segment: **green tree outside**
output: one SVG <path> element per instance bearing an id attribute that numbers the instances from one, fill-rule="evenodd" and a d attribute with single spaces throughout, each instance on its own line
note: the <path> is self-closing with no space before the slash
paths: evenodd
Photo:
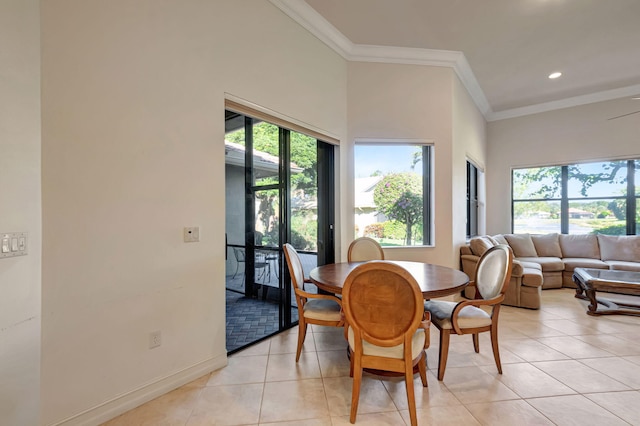
<path id="1" fill-rule="evenodd" d="M 405 241 L 406 245 L 411 245 L 413 238 L 413 226 L 422 221 L 423 213 L 423 203 L 422 180 L 418 173 L 408 172 L 406 173 L 396 173 L 385 176 L 376 186 L 374 190 L 374 202 L 379 211 L 390 219 L 395 220 L 405 225 L 406 229 Z"/>

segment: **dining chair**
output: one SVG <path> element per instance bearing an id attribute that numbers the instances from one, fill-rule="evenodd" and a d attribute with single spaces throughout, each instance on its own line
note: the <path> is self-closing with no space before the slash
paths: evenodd
<path id="1" fill-rule="evenodd" d="M 414 368 L 417 364 L 423 386 L 427 387 L 425 350 L 429 345 L 429 314 L 424 311 L 423 305 L 424 301 L 421 289 L 411 274 L 399 265 L 383 261 L 371 261 L 356 267 L 347 277 L 343 286 L 342 299 L 351 365 L 350 374 L 353 378 L 352 399 L 350 422 L 355 424 L 359 400 L 363 369 L 369 369 L 400 373 L 404 375 L 410 415 L 411 425 L 417 425 L 415 396 L 413 384 Z"/>
<path id="2" fill-rule="evenodd" d="M 308 324 L 339 327 L 343 326 L 342 309 L 341 300 L 332 295 L 317 294 L 306 292 L 304 286 L 309 280 L 304 278 L 304 273 L 301 261 L 297 252 L 291 244 L 286 243 L 283 248 L 288 267 L 295 296 L 298 310 L 299 323 L 298 328 L 298 338 L 296 354 L 296 362 L 298 362 L 300 357 L 301 351 L 305 338 Z"/>
<path id="3" fill-rule="evenodd" d="M 458 303 L 449 301 L 430 300 L 425 302 L 425 310 L 431 313 L 432 322 L 440 330 L 440 341 L 438 375 L 438 380 L 443 381 L 448 355 L 450 334 L 472 334 L 475 353 L 479 353 L 479 333 L 489 331 L 495 362 L 499 373 L 502 374 L 498 343 L 498 320 L 500 309 L 510 278 L 513 262 L 513 253 L 508 245 L 497 245 L 485 252 L 478 263 L 474 278 L 469 285 L 476 287 L 478 299 L 462 301 Z M 489 313 L 479 307 L 483 306 L 490 307 Z"/>
<path id="4" fill-rule="evenodd" d="M 382 248 L 376 240 L 368 237 L 361 237 L 353 240 L 348 249 L 348 261 L 350 262 L 376 260 L 384 260 L 384 253 Z"/>

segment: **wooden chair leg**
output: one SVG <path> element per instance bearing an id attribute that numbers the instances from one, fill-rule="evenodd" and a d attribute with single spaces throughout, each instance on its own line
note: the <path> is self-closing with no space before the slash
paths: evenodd
<path id="1" fill-rule="evenodd" d="M 353 381 L 352 394 L 352 399 L 350 415 L 350 421 L 352 424 L 355 423 L 357 414 L 362 377 L 362 366 L 360 360 L 356 359 L 354 365 Z M 355 354 L 353 354 L 353 358 L 356 358 Z"/>
<path id="2" fill-rule="evenodd" d="M 428 384 L 426 374 L 427 370 L 426 359 L 426 353 L 423 351 L 421 358 L 418 362 L 418 367 L 423 387 L 428 387 Z"/>
<path id="3" fill-rule="evenodd" d="M 491 336 L 491 342 L 495 361 L 499 374 L 502 374 L 502 370 L 499 351 L 498 340 L 498 331 L 497 322 L 493 322 L 490 332 Z"/>
<path id="4" fill-rule="evenodd" d="M 446 329 L 442 329 L 440 332 L 440 346 L 439 355 L 438 376 L 438 380 L 442 381 L 444 376 L 448 355 L 450 336 L 450 330 Z"/>
<path id="5" fill-rule="evenodd" d="M 415 401 L 415 392 L 413 384 L 413 367 L 412 363 L 405 360 L 405 376 L 406 388 L 410 418 L 411 426 L 417 426 L 416 402 Z"/>
<path id="6" fill-rule="evenodd" d="M 474 350 L 477 354 L 478 353 L 480 352 L 479 343 L 479 333 L 473 333 L 472 336 L 473 340 Z"/>
<path id="7" fill-rule="evenodd" d="M 303 317 L 299 317 L 299 329 L 297 347 L 296 358 L 296 362 L 298 362 L 300 357 L 303 344 L 306 336 L 307 326 L 306 321 L 305 323 Z"/>
<path id="8" fill-rule="evenodd" d="M 349 375 L 353 378 L 354 374 L 354 358 L 355 356 L 353 351 L 349 348 L 350 358 L 349 356 L 350 362 L 350 371 Z"/>

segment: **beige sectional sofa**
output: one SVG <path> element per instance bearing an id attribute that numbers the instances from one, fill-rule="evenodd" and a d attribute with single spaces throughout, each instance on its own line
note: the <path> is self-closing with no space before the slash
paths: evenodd
<path id="1" fill-rule="evenodd" d="M 597 234 L 579 234 L 573 235 L 552 233 L 540 235 L 532 234 L 506 234 L 477 237 L 470 240 L 469 244 L 461 247 L 461 265 L 464 272 L 473 278 L 478 260 L 485 251 L 496 244 L 508 244 L 514 252 L 514 265 L 509 287 L 503 303 L 507 305 L 536 309 L 540 307 L 541 289 L 568 287 L 576 287 L 572 279 L 573 271 L 576 267 L 633 271 L 640 271 L 640 236 L 616 236 Z M 471 298 L 475 296 L 473 288 L 465 289 L 465 296 Z"/>

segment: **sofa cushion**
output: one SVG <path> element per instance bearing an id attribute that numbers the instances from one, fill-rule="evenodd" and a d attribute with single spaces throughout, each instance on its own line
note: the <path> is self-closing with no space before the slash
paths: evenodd
<path id="1" fill-rule="evenodd" d="M 499 234 L 492 237 L 494 241 L 498 244 L 504 244 L 508 245 L 508 242 L 502 234 Z"/>
<path id="2" fill-rule="evenodd" d="M 609 269 L 614 270 L 633 271 L 640 272 L 640 262 L 630 262 L 613 260 L 609 260 L 604 262 L 609 265 Z"/>
<path id="3" fill-rule="evenodd" d="M 530 235 L 528 234 L 508 234 L 504 236 L 507 241 L 509 245 L 512 249 L 515 257 L 537 257 L 538 255 Z"/>
<path id="4" fill-rule="evenodd" d="M 585 268 L 605 269 L 609 269 L 609 266 L 604 262 L 598 259 L 582 258 L 562 258 L 565 266 L 565 271 L 573 271 L 576 267 Z"/>
<path id="5" fill-rule="evenodd" d="M 563 257 L 559 241 L 559 234 L 555 233 L 539 235 L 531 235 L 531 238 L 535 247 L 538 256 L 543 257 L 556 257 L 560 258 Z"/>
<path id="6" fill-rule="evenodd" d="M 606 261 L 609 260 L 616 260 L 630 262 L 640 262 L 640 236 L 618 236 L 598 234 L 597 237 L 599 243 L 601 259 Z"/>
<path id="7" fill-rule="evenodd" d="M 556 272 L 564 270 L 564 264 L 562 259 L 554 257 L 526 257 L 517 259 L 522 262 L 527 262 L 536 263 L 540 265 L 542 272 Z"/>
<path id="8" fill-rule="evenodd" d="M 585 258 L 600 259 L 600 255 L 597 236 L 592 234 L 560 234 L 559 237 L 560 246 L 562 251 L 562 257 L 567 258 Z"/>
<path id="9" fill-rule="evenodd" d="M 480 237 L 474 237 L 469 241 L 469 245 L 473 254 L 478 256 L 482 256 L 485 252 L 494 246 L 493 242 L 487 237 L 482 236 Z"/>
<path id="10" fill-rule="evenodd" d="M 498 240 L 492 236 L 488 236 L 487 234 L 486 238 L 489 239 L 494 246 L 497 245 L 501 244 L 503 243 L 498 242 Z"/>

